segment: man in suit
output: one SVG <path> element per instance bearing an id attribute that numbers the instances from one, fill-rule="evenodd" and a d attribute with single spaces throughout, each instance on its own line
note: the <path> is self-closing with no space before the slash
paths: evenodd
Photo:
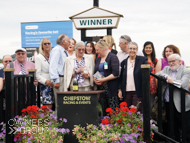
<path id="1" fill-rule="evenodd" d="M 166 66 L 163 70 L 156 74 L 159 75 L 164 76 L 166 79 L 167 83 L 174 84 L 174 82 L 178 82 L 181 86 L 183 88 L 187 90 L 189 89 L 190 70 L 181 64 L 181 57 L 177 54 L 173 54 L 168 57 L 168 62 L 169 66 Z M 163 97 L 166 109 L 166 114 L 167 122 L 171 122 L 170 121 L 169 116 L 170 112 L 169 107 L 169 101 L 172 102 L 174 111 L 174 130 L 175 140 L 180 141 L 180 132 L 182 123 L 181 120 L 181 98 L 180 89 L 179 91 L 176 87 L 174 90 L 173 95 L 173 101 L 170 101 L 169 96 L 169 88 L 166 83 L 165 85 L 163 82 Z M 187 142 L 190 142 L 190 95 L 186 95 L 185 98 L 185 106 L 186 122 L 186 126 Z M 167 127 L 163 129 L 169 129 L 168 123 L 167 123 Z"/>

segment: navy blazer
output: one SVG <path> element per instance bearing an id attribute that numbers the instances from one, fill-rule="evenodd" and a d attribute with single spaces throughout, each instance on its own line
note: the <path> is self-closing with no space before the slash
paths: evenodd
<path id="1" fill-rule="evenodd" d="M 114 54 L 110 52 L 109 52 L 105 60 L 106 61 L 108 65 L 108 69 L 106 71 L 104 68 L 104 76 L 106 77 L 110 75 L 111 74 L 112 74 L 116 77 L 117 76 L 119 76 L 119 62 L 118 57 Z M 118 92 L 118 86 L 117 88 L 118 82 L 118 78 L 111 80 L 107 82 L 108 86 L 108 90 L 109 94 L 110 97 L 115 96 L 117 96 Z M 95 74 L 98 70 L 99 72 L 99 66 L 101 59 L 101 57 L 97 57 L 99 58 L 96 58 L 95 63 Z"/>
<path id="2" fill-rule="evenodd" d="M 144 64 L 148 64 L 147 59 L 146 57 L 142 56 L 136 56 L 135 62 L 134 73 L 133 72 L 135 87 L 137 96 L 140 97 L 142 97 L 142 78 L 141 65 Z M 118 88 L 122 90 L 122 96 L 125 97 L 126 87 L 127 71 L 127 62 L 129 57 L 126 58 L 126 59 L 121 62 L 121 72 L 119 80 L 119 84 Z"/>

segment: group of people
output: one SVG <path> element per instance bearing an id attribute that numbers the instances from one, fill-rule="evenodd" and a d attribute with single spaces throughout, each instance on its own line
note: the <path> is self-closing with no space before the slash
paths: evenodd
<path id="1" fill-rule="evenodd" d="M 167 45 L 163 51 L 163 58 L 157 60 L 153 43 L 149 41 L 145 42 L 143 48 L 143 52 L 139 51 L 137 43 L 132 41 L 130 37 L 126 35 L 122 35 L 119 39 L 119 46 L 121 51 L 117 52 L 116 45 L 112 36 L 110 35 L 106 35 L 95 44 L 92 42 L 87 42 L 86 44 L 82 41 L 77 42 L 74 38 L 69 39 L 68 35 L 62 34 L 56 40 L 57 45 L 52 49 L 50 40 L 47 38 L 43 38 L 40 43 L 39 52 L 35 59 L 35 64 L 26 60 L 26 50 L 23 48 L 18 48 L 15 52 L 16 61 L 13 61 L 10 55 L 4 55 L 3 60 L 4 68 L 10 68 L 10 62 L 13 63 L 13 68 L 15 68 L 14 74 L 28 74 L 28 69 L 36 68 L 36 77 L 41 91 L 42 99 L 42 104 L 44 104 L 51 109 L 54 102 L 55 102 L 55 112 L 57 112 L 57 92 L 72 91 L 72 83 L 75 73 L 78 81 L 79 91 L 101 90 L 105 90 L 105 93 L 102 93 L 99 98 L 99 103 L 102 105 L 103 115 L 106 115 L 106 108 L 110 107 L 114 110 L 119 104 L 120 101 L 126 101 L 128 106 L 140 104 L 138 109 L 141 113 L 144 108 L 149 105 L 143 105 L 142 96 L 142 77 L 141 64 L 149 64 L 151 67 L 150 72 L 164 77 L 167 81 L 169 83 L 173 84 L 174 81 L 180 82 L 182 87 L 188 90 L 189 88 L 190 70 L 185 67 L 184 61 L 181 60 L 179 48 L 174 45 Z M 181 114 L 180 96 L 180 91 L 174 91 L 174 100 L 172 101 L 175 112 L 175 122 L 177 122 L 175 136 L 178 141 L 180 136 L 179 134 L 181 122 L 180 114 Z M 155 97 L 157 94 L 157 84 L 156 79 L 150 75 L 150 107 L 152 107 Z M 165 104 L 167 113 L 167 119 L 169 122 L 169 90 L 167 84 L 163 89 L 163 100 Z M 186 95 L 186 117 L 190 118 L 190 96 Z M 1 80 L 4 78 L 3 70 L 0 70 L 0 86 L 3 84 Z M 188 129 L 187 130 L 187 136 L 190 135 L 190 121 L 187 120 Z M 93 76 L 97 74 L 102 76 Z"/>

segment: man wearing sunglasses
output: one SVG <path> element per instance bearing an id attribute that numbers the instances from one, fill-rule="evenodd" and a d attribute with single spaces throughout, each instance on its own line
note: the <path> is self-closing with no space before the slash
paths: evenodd
<path id="1" fill-rule="evenodd" d="M 21 75 L 28 74 L 28 69 L 35 69 L 35 67 L 34 63 L 31 62 L 26 60 L 27 54 L 25 49 L 23 48 L 19 48 L 15 51 L 15 55 L 16 59 L 13 63 L 13 68 L 15 69 L 14 74 L 17 75 Z M 7 66 L 7 68 L 10 68 L 10 62 Z"/>

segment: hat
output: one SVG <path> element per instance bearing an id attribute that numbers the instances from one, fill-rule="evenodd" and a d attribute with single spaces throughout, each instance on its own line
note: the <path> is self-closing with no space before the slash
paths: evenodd
<path id="1" fill-rule="evenodd" d="M 27 50 L 23 48 L 19 48 L 15 50 L 15 54 L 16 53 L 19 51 L 27 52 L 25 51 Z"/>

